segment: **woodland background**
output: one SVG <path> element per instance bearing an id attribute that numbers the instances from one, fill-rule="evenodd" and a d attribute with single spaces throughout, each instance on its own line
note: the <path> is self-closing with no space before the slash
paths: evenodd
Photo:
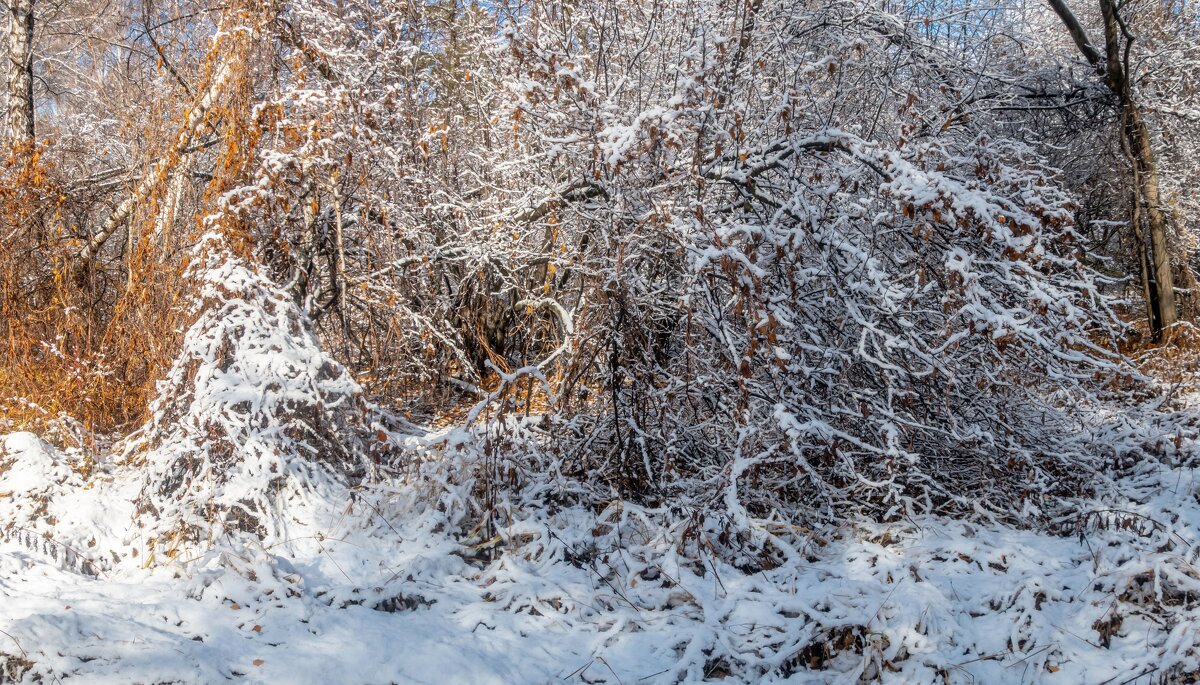
<path id="1" fill-rule="evenodd" d="M 743 650 L 720 627 L 693 648 L 669 639 L 653 658 L 629 653 L 630 663 L 662 661 L 661 681 L 792 678 L 831 669 L 851 680 L 983 677 L 989 683 L 1061 676 L 1196 678 L 1191 610 L 1200 584 L 1189 538 L 1195 494 L 1165 485 L 1195 464 L 1196 265 L 1200 211 L 1200 13 L 1188 0 L 651 0 L 468 2 L 457 0 L 6 0 L 9 16 L 0 197 L 0 417 L 0 526 L 7 540 L 87 576 L 209 566 L 247 577 L 288 577 L 277 556 L 253 557 L 246 545 L 300 559 L 296 526 L 324 542 L 320 518 L 345 508 L 364 517 L 357 534 L 401 544 L 394 520 L 433 521 L 421 533 L 466 565 L 451 574 L 479 584 L 519 558 L 581 571 L 609 588 L 621 609 L 675 611 L 685 570 L 727 593 L 718 565 L 731 574 L 799 573 L 829 559 L 829 544 L 849 556 L 898 544 L 891 525 L 992 531 L 993 570 L 1089 535 L 1117 535 L 1119 575 L 1100 574 L 1099 540 L 1063 564 L 1076 570 L 1087 647 L 1077 654 L 1036 633 L 1049 624 L 1022 614 L 996 654 L 960 635 L 949 652 L 920 651 L 934 626 L 904 613 L 929 599 L 861 595 L 878 609 L 822 622 L 811 607 L 772 614 L 771 638 Z M 338 593 L 381 592 L 371 606 L 412 611 L 435 603 L 410 588 L 396 595 L 341 568 Z M 1161 640 L 1108 662 L 1094 655 L 1133 633 L 1121 603 L 1135 604 Z M 13 678 L 84 673 L 90 662 L 39 661 L 27 645 L 9 661 Z M 1000 591 L 989 613 L 1047 601 L 1047 587 Z M 590 649 L 571 647 L 590 664 L 567 678 L 623 678 Z M 949 546 L 910 566 L 914 584 L 956 553 Z M 631 601 L 636 576 L 664 594 Z M 988 673 L 1003 651 L 1026 668 Z M 522 592 L 547 602 L 528 579 L 508 578 Z M 947 622 L 974 610 L 947 604 Z"/>

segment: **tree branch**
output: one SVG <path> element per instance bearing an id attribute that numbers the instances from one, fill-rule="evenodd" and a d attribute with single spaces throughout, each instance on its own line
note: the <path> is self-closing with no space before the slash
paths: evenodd
<path id="1" fill-rule="evenodd" d="M 1073 41 L 1088 62 L 1093 65 L 1099 66 L 1103 63 L 1103 58 L 1099 51 L 1092 44 L 1085 30 L 1068 6 L 1064 0 L 1046 0 L 1051 8 L 1062 21 Z"/>

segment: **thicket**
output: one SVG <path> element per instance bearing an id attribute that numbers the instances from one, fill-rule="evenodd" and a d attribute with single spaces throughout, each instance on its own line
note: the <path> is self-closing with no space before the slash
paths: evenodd
<path id="1" fill-rule="evenodd" d="M 9 426 L 78 427 L 83 440 L 121 438 L 127 467 L 146 469 L 141 514 L 163 518 L 159 539 L 201 541 L 214 523 L 257 532 L 314 468 L 350 483 L 416 473 L 430 452 L 405 449 L 405 437 L 457 425 L 438 449 L 470 453 L 457 479 L 472 484 L 471 521 L 499 519 L 510 505 L 629 501 L 694 516 L 792 527 L 855 512 L 888 519 L 925 511 L 1021 518 L 1055 513 L 1062 500 L 1104 487 L 1110 465 L 1165 453 L 1176 436 L 1147 422 L 1163 389 L 1138 367 L 1144 238 L 1128 225 L 1129 185 L 1112 95 L 1049 11 L 1017 4 L 951 11 L 957 4 L 695 0 L 496 3 L 304 2 L 113 4 L 91 17 L 86 38 L 69 43 L 38 33 L 39 130 L 32 140 L 13 139 L 0 172 L 0 402 Z M 1194 108 L 1197 18 L 1191 5 L 1145 3 L 1134 20 L 1144 58 L 1137 84 L 1162 151 L 1162 180 L 1171 208 L 1174 269 L 1186 285 L 1191 272 Z M 193 479 L 216 474 L 220 496 L 188 499 Z M 82 9 L 71 6 L 56 20 L 83 22 Z"/>

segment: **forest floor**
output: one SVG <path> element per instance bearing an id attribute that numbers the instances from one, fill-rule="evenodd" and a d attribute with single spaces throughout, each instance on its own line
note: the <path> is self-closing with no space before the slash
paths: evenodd
<path id="1" fill-rule="evenodd" d="M 134 486 L 99 468 L 92 482 L 53 493 L 66 543 L 15 528 L 0 538 L 0 682 L 163 683 L 663 683 L 690 682 L 889 683 L 1109 683 L 1193 682 L 1199 670 L 1200 490 L 1195 466 L 1167 461 L 1138 464 L 1122 477 L 1118 491 L 1051 531 L 933 518 L 842 526 L 775 539 L 791 561 L 771 570 L 744 571 L 717 557 L 683 559 L 675 538 L 678 526 L 662 514 L 624 505 L 599 513 L 576 509 L 536 513 L 497 532 L 502 544 L 469 547 L 445 532 L 444 515 L 413 485 L 311 504 L 312 521 L 296 522 L 295 537 L 275 546 L 223 544 L 188 564 L 146 564 L 133 543 L 110 564 L 99 553 L 107 540 L 135 541 L 132 530 L 100 527 L 89 533 L 78 521 L 127 520 Z M 0 472 L 0 516 L 16 504 L 12 492 L 45 487 L 66 456 L 25 432 L 2 436 L 4 453 L 29 466 Z M 594 546 L 597 528 L 615 532 L 620 545 Z"/>

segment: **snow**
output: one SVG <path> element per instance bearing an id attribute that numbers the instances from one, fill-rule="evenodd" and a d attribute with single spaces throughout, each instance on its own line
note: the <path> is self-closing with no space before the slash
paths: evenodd
<path id="1" fill-rule="evenodd" d="M 820 531 L 786 530 L 776 524 L 748 518 L 747 527 L 780 552 L 785 564 L 752 572 L 740 570 L 715 553 L 717 522 L 705 521 L 691 533 L 710 540 L 706 545 L 687 545 L 688 520 L 618 502 L 599 514 L 575 508 L 526 512 L 498 531 L 495 559 L 454 525 L 428 482 L 387 482 L 327 494 L 327 501 L 309 503 L 311 535 L 266 544 L 227 536 L 197 558 L 144 565 L 144 557 L 125 555 L 93 576 L 70 568 L 59 543 L 96 558 L 139 541 L 112 528 L 138 484 L 136 471 L 105 461 L 87 486 L 63 474 L 61 454 L 28 433 L 4 436 L 5 457 L 19 465 L 0 471 L 0 492 L 21 491 L 0 499 L 0 521 L 11 522 L 34 497 L 49 497 L 51 512 L 74 512 L 73 525 L 55 529 L 55 543 L 9 528 L 0 550 L 0 651 L 24 678 L 95 683 L 223 682 L 280 683 L 621 683 L 732 682 L 1043 683 L 1120 682 L 1144 672 L 1197 669 L 1195 622 L 1200 576 L 1193 567 L 1200 514 L 1195 468 L 1145 462 L 1120 481 L 1114 493 L 1080 507 L 1121 512 L 1065 521 L 1057 532 L 928 517 L 889 524 L 850 523 Z M 1114 616 L 1122 618 L 1107 648 L 1096 626 Z M 423 444 L 450 444 L 461 435 L 428 435 Z"/>
<path id="2" fill-rule="evenodd" d="M 375 467 L 361 438 L 367 431 L 362 422 L 368 412 L 361 399 L 362 390 L 345 369 L 321 349 L 298 305 L 254 268 L 228 254 L 215 236 L 210 236 L 197 248 L 195 322 L 188 328 L 181 351 L 151 407 L 151 417 L 140 438 L 130 442 L 128 459 L 146 465 L 139 507 L 147 534 L 155 538 L 153 553 L 181 554 L 204 535 L 220 537 L 222 524 L 243 528 L 250 522 L 276 529 L 264 532 L 268 539 L 289 534 L 293 517 L 286 510 L 304 505 L 311 492 L 323 489 L 355 472 L 369 472 Z"/>
<path id="3" fill-rule="evenodd" d="M 216 682 L 243 675 L 246 682 L 326 683 L 331 682 L 466 682 L 489 683 L 520 682 L 520 669 L 506 662 L 504 640 L 476 646 L 462 639 L 470 630 L 439 611 L 388 614 L 359 607 L 323 611 L 315 608 L 312 598 L 275 603 L 263 602 L 250 584 L 221 587 L 223 593 L 245 596 L 245 606 L 208 598 L 188 601 L 170 582 L 75 582 L 69 575 L 33 562 L 20 551 L 3 556 L 5 576 L 20 573 L 23 583 L 3 583 L 7 632 L 14 633 L 6 652 L 32 645 L 38 670 L 75 674 L 92 683 L 165 682 Z"/>
<path id="4" fill-rule="evenodd" d="M 0 442 L 0 465 L 9 462 L 5 472 L 6 491 L 31 491 L 43 483 L 47 477 L 55 479 L 65 478 L 70 475 L 70 468 L 56 459 L 53 449 L 41 441 L 35 434 L 27 432 L 18 432 L 3 436 Z"/>

